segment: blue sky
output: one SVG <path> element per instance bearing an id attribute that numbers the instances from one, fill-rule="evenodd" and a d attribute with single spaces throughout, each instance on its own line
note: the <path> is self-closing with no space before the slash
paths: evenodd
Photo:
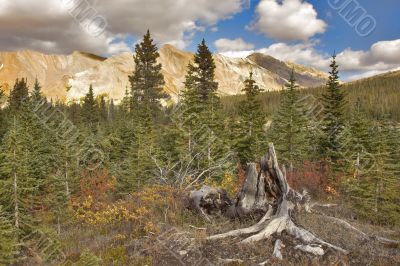
<path id="1" fill-rule="evenodd" d="M 354 1 L 354 3 L 358 3 L 368 14 L 376 20 L 376 26 L 374 30 L 366 36 L 360 36 L 352 26 L 348 24 L 344 18 L 339 14 L 340 10 L 335 10 L 329 5 L 329 1 L 308 0 L 303 2 L 311 3 L 318 14 L 318 18 L 326 22 L 327 26 L 325 32 L 315 35 L 311 39 L 318 43 L 312 46 L 321 54 L 330 55 L 335 51 L 339 53 L 346 49 L 350 49 L 354 51 L 368 51 L 376 42 L 396 40 L 400 38 L 400 1 L 388 0 L 384 0 L 378 1 L 374 0 Z M 260 2 L 259 0 L 252 0 L 249 7 L 229 19 L 224 20 L 217 23 L 218 31 L 214 32 L 208 30 L 197 33 L 193 41 L 188 48 L 191 52 L 196 50 L 196 44 L 203 38 L 205 38 L 214 52 L 219 52 L 214 44 L 216 40 L 223 38 L 232 39 L 241 38 L 247 42 L 255 45 L 255 50 L 263 48 L 270 45 L 281 41 L 256 31 L 248 29 L 248 25 L 252 24 L 256 18 L 256 8 Z M 353 76 L 357 77 L 368 71 L 362 70 L 352 70 L 342 72 L 342 78 L 347 79 Z M 298 44 L 304 41 L 294 40 L 284 42 L 288 44 Z"/>
<path id="2" fill-rule="evenodd" d="M 392 40 L 400 38 L 400 1 L 392 0 L 368 0 L 358 1 L 365 10 L 376 19 L 377 23 L 376 29 L 372 33 L 365 37 L 359 36 L 353 28 L 340 16 L 338 12 L 329 6 L 328 1 L 308 0 L 314 7 L 318 14 L 318 18 L 323 19 L 328 25 L 327 32 L 314 36 L 322 42 L 317 47 L 324 51 L 331 53 L 335 50 L 340 51 L 350 47 L 357 50 L 368 50 L 372 44 L 382 40 Z M 231 19 L 223 20 L 217 24 L 218 32 L 212 32 L 209 30 L 196 34 L 196 37 L 189 47 L 190 51 L 195 51 L 197 43 L 204 37 L 208 42 L 212 43 L 220 38 L 228 38 L 232 39 L 241 37 L 247 41 L 253 43 L 260 49 L 277 41 L 258 33 L 250 30 L 246 30 L 246 26 L 252 23 L 255 17 L 255 9 L 260 0 L 251 0 L 250 7 L 235 15 Z M 211 44 L 212 49 L 216 50 L 215 46 Z"/>
<path id="3" fill-rule="evenodd" d="M 336 50 L 342 73 L 342 80 L 352 80 L 400 68 L 400 1 L 396 0 L 223 0 L 82 0 L 37 0 L 33 1 L 19 0 L 1 0 L 0 5 L 0 50 L 9 50 L 30 49 L 48 53 L 68 54 L 76 50 L 109 56 L 123 52 L 132 52 L 135 44 L 149 28 L 159 46 L 168 43 L 182 49 L 194 52 L 198 43 L 205 38 L 212 51 L 232 57 L 244 57 L 254 52 L 261 52 L 285 61 L 290 61 L 325 70 L 329 64 L 329 56 Z M 376 26 L 370 34 L 363 36 L 340 15 L 347 7 L 353 7 L 354 11 L 361 11 L 360 15 L 354 21 L 356 26 L 362 26 L 362 22 L 376 22 Z"/>

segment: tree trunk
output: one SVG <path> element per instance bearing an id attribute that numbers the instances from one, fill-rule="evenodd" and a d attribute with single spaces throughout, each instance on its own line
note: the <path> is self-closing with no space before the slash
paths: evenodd
<path id="1" fill-rule="evenodd" d="M 207 238 L 210 240 L 222 239 L 228 237 L 248 235 L 241 243 L 250 243 L 266 239 L 275 234 L 279 236 L 284 231 L 306 245 L 299 245 L 298 249 L 308 252 L 315 255 L 322 255 L 325 251 L 319 246 L 324 246 L 346 254 L 349 252 L 318 238 L 308 231 L 295 225 L 290 216 L 290 211 L 300 205 L 308 205 L 308 195 L 305 193 L 301 194 L 291 188 L 286 179 L 286 172 L 284 168 L 280 169 L 273 144 L 269 144 L 269 153 L 263 157 L 260 163 L 260 170 L 256 172 L 256 164 L 249 164 L 246 173 L 246 179 L 239 194 L 235 208 L 237 210 L 242 210 L 241 214 L 245 214 L 257 209 L 270 207 L 258 223 L 250 227 L 235 230 L 225 233 L 214 235 Z M 275 242 L 274 256 L 281 258 L 281 254 L 280 250 L 282 243 L 279 239 Z M 314 248 L 309 244 L 319 244 L 318 248 Z"/>

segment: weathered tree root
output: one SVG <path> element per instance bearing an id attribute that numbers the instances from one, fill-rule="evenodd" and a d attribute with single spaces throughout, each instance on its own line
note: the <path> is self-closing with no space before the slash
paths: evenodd
<path id="1" fill-rule="evenodd" d="M 330 220 L 337 224 L 339 224 L 357 233 L 363 237 L 363 239 L 367 240 L 374 239 L 379 242 L 383 244 L 392 245 L 400 245 L 400 241 L 390 239 L 378 236 L 371 236 L 367 234 L 359 229 L 355 227 L 348 222 L 344 220 L 334 217 L 323 214 L 318 214 L 325 218 Z"/>
<path id="2" fill-rule="evenodd" d="M 271 195 L 273 203 L 276 207 L 274 212 L 271 206 L 268 211 L 258 223 L 250 227 L 230 231 L 226 233 L 210 236 L 207 240 L 214 240 L 231 237 L 253 234 L 240 242 L 245 244 L 267 239 L 274 234 L 280 235 L 283 231 L 307 245 L 298 245 L 297 248 L 301 250 L 315 255 L 319 255 L 323 253 L 322 247 L 311 244 L 318 244 L 346 254 L 350 253 L 342 248 L 329 243 L 317 237 L 308 231 L 295 225 L 290 216 L 290 211 L 300 204 L 307 205 L 308 198 L 306 193 L 301 194 L 291 188 L 287 182 L 284 168 L 283 171 L 279 168 L 274 146 L 270 143 L 268 154 L 262 160 L 260 164 L 261 168 L 257 178 L 264 178 L 263 182 L 257 181 L 257 192 L 260 188 L 259 183 L 265 184 L 262 189 L 265 189 L 265 193 L 261 193 L 261 195 Z M 254 197 L 254 193 L 250 196 L 251 202 L 258 203 L 265 200 L 256 199 L 259 192 Z M 246 178 L 249 178 L 248 173 L 254 173 L 254 164 L 249 164 L 247 171 Z M 275 244 L 275 253 L 279 258 L 281 241 Z M 246 195 L 242 195 L 245 191 L 249 191 L 248 187 L 246 190 L 242 190 L 241 199 L 246 199 Z M 247 199 L 245 206 L 250 207 Z M 245 182 L 246 187 L 250 183 L 255 182 Z"/>

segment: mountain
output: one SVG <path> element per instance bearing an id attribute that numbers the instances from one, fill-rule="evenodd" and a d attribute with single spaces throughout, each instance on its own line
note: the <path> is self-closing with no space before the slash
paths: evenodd
<path id="1" fill-rule="evenodd" d="M 133 71 L 135 66 L 132 54 L 125 53 L 106 58 L 82 52 L 75 52 L 70 55 L 49 55 L 27 50 L 12 52 L 0 52 L 0 84 L 8 91 L 13 84 L 16 78 L 26 77 L 31 86 L 37 76 L 42 85 L 44 94 L 49 98 L 64 100 L 78 99 L 86 93 L 90 84 L 93 84 L 95 94 L 107 94 L 110 98 L 121 99 L 129 85 L 128 77 Z M 317 86 L 325 83 L 327 79 L 326 74 L 314 69 L 288 62 L 282 62 L 270 56 L 261 54 L 253 54 L 246 58 L 230 58 L 216 53 L 214 57 L 216 65 L 216 78 L 219 83 L 219 94 L 224 95 L 231 95 L 240 94 L 243 87 L 243 82 L 248 76 L 249 72 L 253 71 L 255 80 L 263 90 L 269 91 L 281 89 L 287 80 L 292 68 L 295 70 L 300 86 L 304 87 Z M 163 67 L 162 71 L 166 80 L 165 90 L 171 95 L 173 100 L 178 100 L 179 93 L 182 89 L 188 63 L 192 60 L 194 55 L 189 52 L 182 51 L 170 45 L 164 45 L 160 50 L 160 62 Z"/>

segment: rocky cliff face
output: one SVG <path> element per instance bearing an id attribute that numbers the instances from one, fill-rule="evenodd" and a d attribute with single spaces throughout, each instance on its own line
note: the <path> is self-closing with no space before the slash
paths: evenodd
<path id="1" fill-rule="evenodd" d="M 129 85 L 128 77 L 133 71 L 135 66 L 132 54 L 126 53 L 105 58 L 85 53 L 75 52 L 70 55 L 47 55 L 32 51 L 18 51 L 16 52 L 0 52 L 0 84 L 8 91 L 13 84 L 16 78 L 26 77 L 31 86 L 37 76 L 42 85 L 44 94 L 49 98 L 64 100 L 79 99 L 87 92 L 89 85 L 93 84 L 95 94 L 107 94 L 110 98 L 121 99 Z M 240 94 L 243 87 L 243 82 L 248 76 L 249 72 L 253 71 L 255 79 L 259 86 L 265 90 L 280 90 L 288 78 L 292 68 L 294 67 L 299 84 L 304 87 L 321 85 L 326 82 L 327 75 L 319 71 L 291 63 L 282 62 L 272 57 L 261 54 L 255 54 L 243 59 L 230 58 L 217 54 L 213 56 L 216 63 L 216 78 L 219 83 L 219 94 L 224 95 Z M 175 101 L 179 99 L 179 93 L 182 89 L 188 63 L 193 59 L 193 54 L 179 50 L 170 45 L 165 45 L 160 50 L 160 62 L 163 67 L 163 72 L 166 82 L 165 89 Z"/>

